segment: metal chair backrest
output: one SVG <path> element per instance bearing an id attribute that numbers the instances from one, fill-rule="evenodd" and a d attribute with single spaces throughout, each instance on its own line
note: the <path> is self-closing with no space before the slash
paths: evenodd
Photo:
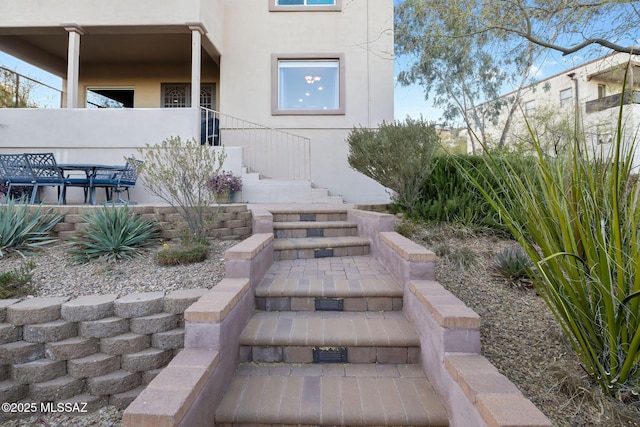
<path id="1" fill-rule="evenodd" d="M 3 173 L 3 181 L 12 182 L 18 182 L 22 183 L 34 181 L 34 175 L 24 155 L 22 154 L 0 154 L 0 164 L 2 165 Z"/>
<path id="2" fill-rule="evenodd" d="M 128 184 L 130 185 L 134 185 L 137 179 L 138 171 L 139 166 L 143 163 L 141 161 L 129 158 L 131 159 L 128 159 L 125 167 L 119 177 L 119 185 L 124 185 Z"/>
<path id="3" fill-rule="evenodd" d="M 53 153 L 25 153 L 24 155 L 32 170 L 34 176 L 36 180 L 57 181 L 64 182 L 64 177 L 62 172 L 58 167 Z"/>

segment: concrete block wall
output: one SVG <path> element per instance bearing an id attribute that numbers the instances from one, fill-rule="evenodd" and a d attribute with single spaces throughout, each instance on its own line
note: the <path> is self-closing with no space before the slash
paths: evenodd
<path id="1" fill-rule="evenodd" d="M 252 235 L 252 215 L 245 204 L 223 204 L 216 206 L 212 206 L 208 209 L 211 219 L 215 214 L 215 220 L 211 221 L 210 226 L 209 237 L 214 238 L 240 240 Z M 168 206 L 143 206 L 135 205 L 129 207 L 136 213 L 149 220 L 158 222 L 161 229 L 161 237 L 166 240 L 179 238 L 186 226 L 184 221 L 175 208 Z M 50 207 L 54 212 L 66 214 L 64 219 L 54 227 L 53 231 L 56 236 L 63 239 L 76 235 L 77 231 L 87 226 L 82 217 L 85 213 L 102 207 L 83 205 L 81 206 L 54 206 Z"/>
<path id="2" fill-rule="evenodd" d="M 123 425 L 127 427 L 161 427 L 209 425 L 220 401 L 230 382 L 239 362 L 239 336 L 255 311 L 255 289 L 273 262 L 274 256 L 273 233 L 255 234 L 227 250 L 225 254 L 225 278 L 185 311 L 185 348 L 149 385 L 124 412 Z"/>
<path id="3" fill-rule="evenodd" d="M 174 291 L 166 295 L 162 292 L 136 293 L 119 298 L 115 295 L 84 296 L 71 300 L 65 297 L 40 297 L 24 299 L 0 300 L 0 402 L 87 402 L 89 411 L 109 404 L 125 409 L 185 345 L 184 311 L 207 292 L 207 288 Z"/>

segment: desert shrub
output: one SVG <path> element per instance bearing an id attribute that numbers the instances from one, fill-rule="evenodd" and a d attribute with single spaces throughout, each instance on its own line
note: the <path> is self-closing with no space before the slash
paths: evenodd
<path id="1" fill-rule="evenodd" d="M 155 252 L 154 256 L 156 264 L 165 266 L 180 265 L 195 263 L 206 260 L 208 253 L 208 245 L 204 243 L 189 243 L 176 246 L 166 246 Z"/>
<path id="2" fill-rule="evenodd" d="M 395 231 L 401 235 L 405 237 L 410 238 L 414 233 L 417 229 L 417 225 L 414 221 L 410 219 L 403 218 L 395 223 Z"/>
<path id="3" fill-rule="evenodd" d="M 398 121 L 390 123 L 383 122 L 378 129 L 354 128 L 347 137 L 349 148 L 348 162 L 353 169 L 373 179 L 393 192 L 392 197 L 394 202 L 412 215 L 420 195 L 420 189 L 423 181 L 429 174 L 432 165 L 431 160 L 433 154 L 439 145 L 439 139 L 434 126 L 423 121 L 407 118 L 406 121 Z"/>
<path id="4" fill-rule="evenodd" d="M 28 261 L 22 264 L 20 268 L 0 273 L 0 299 L 6 299 L 29 294 L 32 290 L 32 286 L 30 284 L 33 274 L 31 271 L 35 268 L 35 263 Z"/>
<path id="5" fill-rule="evenodd" d="M 555 159 L 547 157 L 541 145 L 531 133 L 537 153 L 534 166 L 529 174 L 517 174 L 504 164 L 499 164 L 493 156 L 485 157 L 492 175 L 482 175 L 475 183 L 532 260 L 538 273 L 533 278 L 534 286 L 550 308 L 569 338 L 585 370 L 605 394 L 637 400 L 640 393 L 640 242 L 640 186 L 632 176 L 635 142 L 629 145 L 623 142 L 622 105 L 619 112 L 615 138 L 610 152 L 598 154 L 599 161 L 594 161 L 587 153 L 593 153 L 584 136 L 576 134 L 566 156 Z M 500 181 L 502 185 L 486 190 L 485 181 Z"/>
<path id="6" fill-rule="evenodd" d="M 504 278 L 510 283 L 517 286 L 527 286 L 531 285 L 531 278 L 533 265 L 529 257 L 521 247 L 516 246 L 509 248 L 503 249 L 495 255 L 489 267 L 490 271 L 495 275 Z"/>
<path id="7" fill-rule="evenodd" d="M 446 154 L 434 157 L 431 173 L 424 181 L 420 193 L 420 198 L 415 211 L 415 216 L 426 222 L 449 222 L 458 223 L 469 226 L 482 226 L 504 231 L 504 225 L 490 204 L 468 179 L 464 171 L 466 170 L 474 176 L 483 176 L 492 177 L 487 168 L 487 164 L 481 156 L 469 155 L 450 155 Z M 524 173 L 531 167 L 532 159 L 504 153 L 495 156 L 497 164 L 509 164 L 510 169 L 519 174 Z M 480 183 L 487 189 L 500 187 L 500 183 L 495 180 L 488 179 Z M 464 170 L 459 165 L 464 165 Z"/>
<path id="8" fill-rule="evenodd" d="M 215 221 L 218 208 L 212 206 L 215 201 L 215 194 L 207 190 L 207 182 L 211 176 L 218 175 L 222 169 L 226 155 L 224 151 L 219 154 L 210 146 L 202 145 L 193 138 L 184 142 L 178 137 L 172 137 L 152 146 L 147 144 L 145 149 L 138 150 L 143 157 L 142 173 L 144 174 L 144 185 L 154 194 L 175 208 L 184 220 L 188 229 L 188 234 L 197 238 L 205 238 L 208 231 L 208 224 Z"/>
<path id="9" fill-rule="evenodd" d="M 12 199 L 8 199 L 6 205 L 0 206 L 0 257 L 2 257 L 5 251 L 13 251 L 23 255 L 31 252 L 41 246 L 52 243 L 56 240 L 50 233 L 54 226 L 62 219 L 64 215 L 56 214 L 50 209 L 43 209 L 42 206 L 31 207 L 24 203 L 17 203 Z"/>
<path id="10" fill-rule="evenodd" d="M 140 249 L 156 243 L 159 238 L 159 229 L 155 223 L 142 218 L 136 214 L 127 206 L 118 206 L 112 205 L 103 207 L 94 211 L 88 211 L 83 214 L 83 221 L 87 223 L 87 227 L 81 229 L 75 237 L 71 239 L 72 245 L 68 252 L 74 262 L 83 263 L 100 258 L 110 262 L 141 256 Z"/>

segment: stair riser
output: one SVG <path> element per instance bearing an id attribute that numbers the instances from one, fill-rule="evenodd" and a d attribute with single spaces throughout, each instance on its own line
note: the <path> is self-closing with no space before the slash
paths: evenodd
<path id="1" fill-rule="evenodd" d="M 274 253 L 274 258 L 276 261 L 283 260 L 304 259 L 308 259 L 330 257 L 353 256 L 361 256 L 369 254 L 369 245 L 365 246 L 348 246 L 335 248 L 319 249 L 298 249 L 276 250 Z"/>
<path id="2" fill-rule="evenodd" d="M 316 311 L 315 298 L 303 297 L 256 297 L 256 309 L 263 311 Z M 343 311 L 361 312 L 370 311 L 401 311 L 403 306 L 403 300 L 401 297 L 397 298 L 389 297 L 364 297 L 362 298 L 344 298 L 343 301 L 344 306 Z"/>
<path id="3" fill-rule="evenodd" d="M 313 363 L 313 347 L 309 346 L 248 346 L 240 345 L 240 362 L 281 363 Z M 347 363 L 369 363 L 396 364 L 419 363 L 420 359 L 420 347 L 347 347 L 348 354 Z"/>
<path id="4" fill-rule="evenodd" d="M 346 228 L 307 228 L 279 230 L 274 230 L 274 238 L 295 238 L 318 237 L 334 237 L 357 236 L 358 234 L 357 227 L 350 227 Z"/>
<path id="5" fill-rule="evenodd" d="M 347 217 L 347 212 L 338 212 L 334 213 L 273 213 L 273 222 L 287 222 L 310 221 L 346 221 Z"/>

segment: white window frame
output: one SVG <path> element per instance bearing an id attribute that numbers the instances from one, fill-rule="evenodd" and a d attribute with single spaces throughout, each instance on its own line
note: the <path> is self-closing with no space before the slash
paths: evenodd
<path id="1" fill-rule="evenodd" d="M 272 115 L 345 115 L 345 65 L 344 54 L 272 54 L 272 89 Z M 338 73 L 338 104 L 337 108 L 331 109 L 288 109 L 280 108 L 280 61 L 336 61 Z"/>
<path id="2" fill-rule="evenodd" d="M 525 102 L 524 103 L 524 111 L 526 115 L 531 116 L 535 114 L 536 107 L 535 102 L 535 100 L 530 100 Z"/>
<path id="3" fill-rule="evenodd" d="M 568 88 L 560 90 L 559 94 L 560 98 L 560 106 L 562 107 L 566 105 L 571 105 L 571 104 L 573 100 L 573 92 L 572 88 Z M 565 96 L 568 92 L 569 96 Z"/>
<path id="4" fill-rule="evenodd" d="M 342 0 L 334 0 L 332 5 L 312 5 L 307 4 L 307 0 L 303 0 L 305 4 L 297 5 L 279 5 L 277 0 L 268 0 L 269 7 L 269 11 L 274 12 L 299 12 L 322 11 L 342 11 Z"/>

